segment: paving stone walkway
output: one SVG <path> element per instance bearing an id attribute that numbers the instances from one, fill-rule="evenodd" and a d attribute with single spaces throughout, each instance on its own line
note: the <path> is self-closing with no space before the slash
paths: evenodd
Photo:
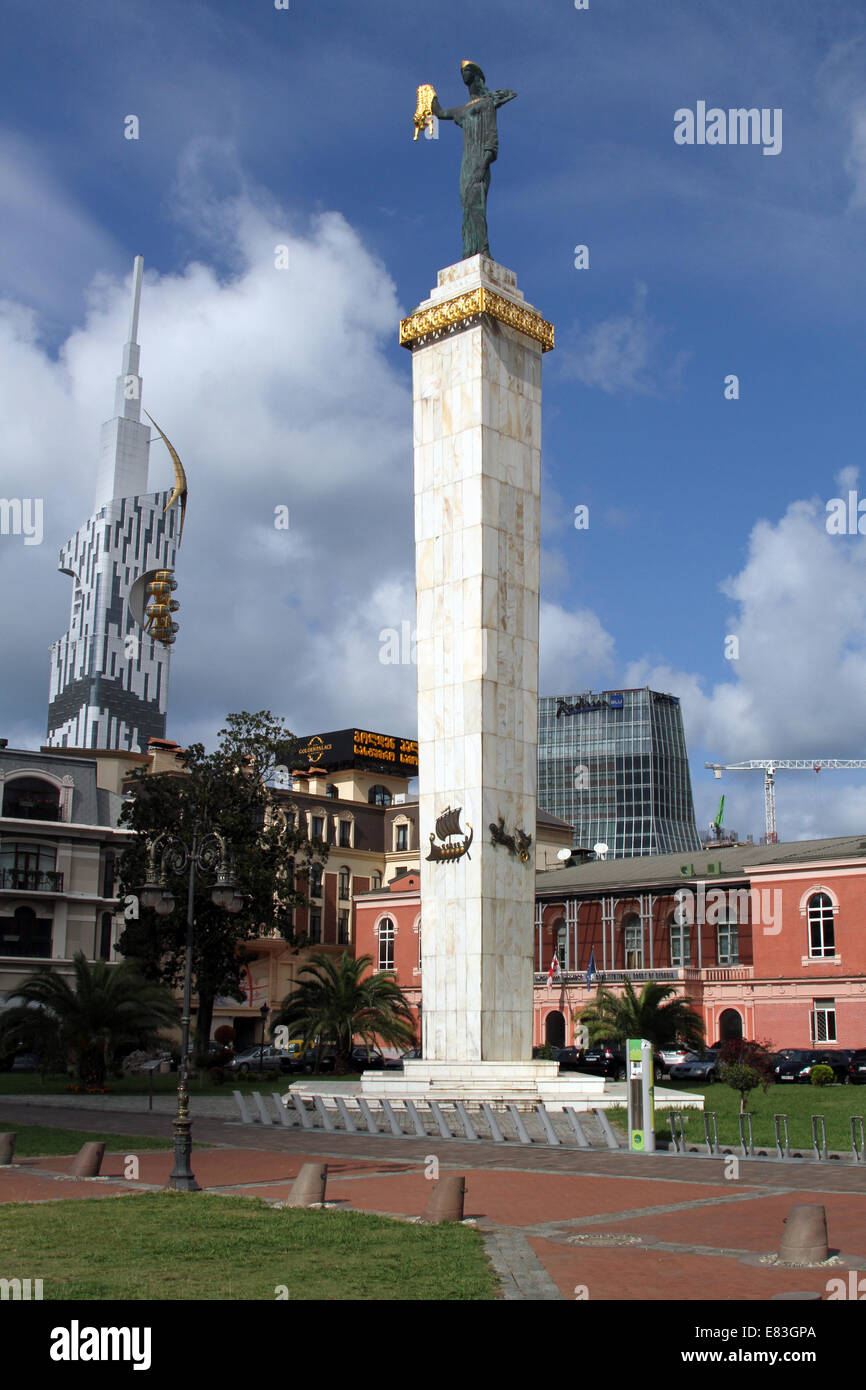
<path id="1" fill-rule="evenodd" d="M 501 1283 L 502 1297 L 509 1300 L 618 1299 L 645 1301 L 762 1300 L 796 1289 L 826 1294 L 828 1279 L 866 1268 L 866 1166 L 849 1163 L 799 1164 L 740 1159 L 736 1178 L 726 1160 L 494 1144 L 327 1133 L 249 1126 L 201 1116 L 195 1121 L 193 1168 L 206 1191 L 283 1202 L 303 1161 L 328 1163 L 327 1201 L 338 1207 L 413 1218 L 422 1212 L 430 1193 L 430 1158 L 437 1159 L 440 1172 L 463 1172 L 466 1177 L 465 1217 L 476 1222 Z M 71 1159 L 60 1157 L 24 1159 L 13 1168 L 0 1169 L 0 1201 L 43 1201 L 69 1197 L 116 1196 L 164 1187 L 172 1166 L 172 1152 L 147 1150 L 138 1154 L 138 1181 L 124 1180 L 124 1154 L 107 1155 L 100 1180 L 71 1179 L 66 1175 Z M 137 1135 L 172 1135 L 168 1117 L 155 1113 L 106 1112 L 105 1107 L 22 1105 L 13 1098 L 0 1100 L 0 1130 L 28 1123 Z M 831 1247 L 840 1262 L 835 1267 L 792 1271 L 761 1264 L 761 1258 L 776 1252 L 792 1205 L 818 1201 L 826 1208 Z"/>

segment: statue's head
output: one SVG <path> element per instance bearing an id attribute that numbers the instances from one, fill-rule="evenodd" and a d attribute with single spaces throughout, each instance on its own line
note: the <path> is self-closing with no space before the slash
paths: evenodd
<path id="1" fill-rule="evenodd" d="M 483 72 L 477 64 L 468 60 L 464 60 L 461 65 L 461 75 L 465 84 L 470 87 L 475 79 L 480 79 L 481 83 L 485 81 Z"/>

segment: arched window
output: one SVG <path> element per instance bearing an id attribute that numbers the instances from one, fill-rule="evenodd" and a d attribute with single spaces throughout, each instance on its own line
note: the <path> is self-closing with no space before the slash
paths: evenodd
<path id="1" fill-rule="evenodd" d="M 350 899 L 351 870 L 346 866 L 342 866 L 339 871 L 338 880 L 338 895 L 339 899 L 344 901 Z"/>
<path id="2" fill-rule="evenodd" d="M 11 918 L 0 918 L 0 956 L 51 958 L 51 937 L 52 923 L 51 919 L 37 919 L 35 911 L 31 908 L 22 906 L 17 909 Z"/>
<path id="3" fill-rule="evenodd" d="M 18 777 L 6 782 L 3 800 L 3 815 L 7 817 L 57 822 L 61 819 L 60 804 L 60 790 L 49 781 L 36 777 Z"/>
<path id="4" fill-rule="evenodd" d="M 737 965 L 739 961 L 738 938 L 738 922 L 735 912 L 720 912 L 717 927 L 717 964 L 722 965 Z"/>
<path id="5" fill-rule="evenodd" d="M 834 913 L 831 898 L 825 893 L 816 893 L 811 896 L 808 904 L 809 954 L 812 959 L 836 955 Z"/>
<path id="6" fill-rule="evenodd" d="M 676 912 L 670 917 L 669 926 L 670 962 L 671 967 L 689 967 L 691 962 L 691 935 L 690 928 L 687 922 L 678 922 Z"/>
<path id="7" fill-rule="evenodd" d="M 641 919 L 637 914 L 632 913 L 625 917 L 623 922 L 625 969 L 643 969 L 643 933 Z"/>
<path id="8" fill-rule="evenodd" d="M 379 890 L 382 886 L 382 873 L 377 871 L 372 873 L 371 884 L 372 890 Z"/>
<path id="9" fill-rule="evenodd" d="M 392 803 L 392 794 L 387 787 L 381 784 L 376 784 L 370 788 L 368 795 L 368 803 L 373 805 L 389 807 Z"/>
<path id="10" fill-rule="evenodd" d="M 395 929 L 393 921 L 389 918 L 385 918 L 379 923 L 378 932 L 378 970 L 394 970 L 394 953 Z"/>
<path id="11" fill-rule="evenodd" d="M 339 798 L 339 788 L 334 784 L 326 784 L 326 795 L 328 798 L 335 799 Z"/>

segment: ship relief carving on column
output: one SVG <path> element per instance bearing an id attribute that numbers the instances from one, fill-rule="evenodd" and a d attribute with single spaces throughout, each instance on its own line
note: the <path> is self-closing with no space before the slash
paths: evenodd
<path id="1" fill-rule="evenodd" d="M 474 832 L 472 826 L 467 822 L 468 835 L 464 835 L 460 825 L 461 808 L 448 808 L 436 820 L 436 833 L 429 835 L 430 851 L 426 858 L 431 861 L 440 862 L 454 862 L 465 854 L 469 859 L 469 848 L 472 842 Z M 458 838 L 463 834 L 463 839 Z"/>

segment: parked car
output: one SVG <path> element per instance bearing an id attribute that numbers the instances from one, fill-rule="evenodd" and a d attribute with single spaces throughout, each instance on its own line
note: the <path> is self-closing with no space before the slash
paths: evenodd
<path id="1" fill-rule="evenodd" d="M 574 1046 L 552 1048 L 552 1060 L 558 1063 L 561 1071 L 574 1071 L 581 1070 L 585 1055 L 584 1049 Z"/>
<path id="2" fill-rule="evenodd" d="M 694 1050 L 681 1045 L 672 1045 L 674 1046 L 660 1048 L 658 1055 L 666 1070 L 670 1071 L 671 1067 L 685 1062 L 691 1057 L 695 1056 Z"/>
<path id="3" fill-rule="evenodd" d="M 389 1058 L 385 1059 L 385 1069 L 396 1070 L 402 1070 L 404 1061 L 420 1060 L 422 1057 L 422 1048 L 413 1048 L 394 1058 Z"/>
<path id="4" fill-rule="evenodd" d="M 672 1081 L 696 1081 L 706 1084 L 712 1084 L 718 1080 L 719 1059 L 717 1055 L 709 1053 L 704 1054 L 690 1053 L 685 1060 L 670 1067 L 669 1076 Z"/>
<path id="5" fill-rule="evenodd" d="M 627 1074 L 627 1061 L 625 1049 L 621 1045 L 606 1043 L 587 1047 L 577 1070 L 599 1076 L 618 1081 L 625 1081 Z M 659 1081 L 665 1078 L 666 1070 L 659 1054 L 654 1053 L 654 1080 Z"/>
<path id="6" fill-rule="evenodd" d="M 38 1055 L 33 1053 L 22 1053 L 15 1054 L 10 1070 L 14 1072 L 35 1072 L 39 1070 L 40 1064 L 40 1059 Z"/>
<path id="7" fill-rule="evenodd" d="M 850 1084 L 866 1084 L 866 1049 L 861 1049 L 853 1052 L 849 1061 L 847 1079 Z"/>
<path id="8" fill-rule="evenodd" d="M 361 1072 L 368 1070 L 379 1070 L 384 1068 L 385 1060 L 382 1054 L 376 1049 L 361 1045 L 353 1048 L 350 1055 L 352 1069 Z"/>
<path id="9" fill-rule="evenodd" d="M 271 1071 L 281 1073 L 291 1073 L 299 1068 L 299 1054 L 292 1055 L 284 1049 L 278 1049 L 271 1044 L 264 1047 L 252 1047 L 240 1053 L 227 1064 L 227 1070 L 233 1073 L 242 1075 L 252 1071 Z"/>
<path id="10" fill-rule="evenodd" d="M 813 1067 L 822 1064 L 832 1068 L 835 1082 L 845 1082 L 849 1075 L 848 1064 L 844 1057 L 831 1052 L 814 1050 L 792 1050 L 789 1055 L 778 1062 L 773 1069 L 774 1079 L 779 1083 L 795 1083 L 804 1084 L 809 1083 Z"/>

